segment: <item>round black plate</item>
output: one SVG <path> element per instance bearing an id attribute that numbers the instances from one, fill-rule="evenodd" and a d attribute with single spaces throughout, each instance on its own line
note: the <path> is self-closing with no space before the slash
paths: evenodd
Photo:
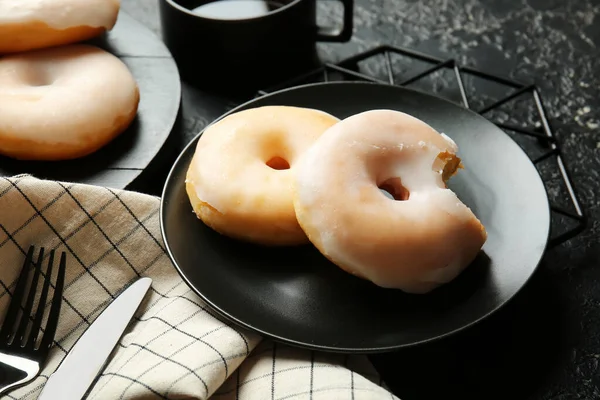
<path id="1" fill-rule="evenodd" d="M 185 174 L 200 134 L 187 146 L 175 163 L 164 188 L 161 207 L 162 234 L 170 255 L 177 269 L 193 290 L 223 316 L 262 335 L 293 345 L 335 352 L 383 352 L 436 339 L 462 329 L 491 314 L 516 294 L 534 272 L 545 250 L 550 228 L 549 204 L 544 185 L 535 167 L 517 144 L 492 123 L 471 111 L 433 96 L 399 87 L 359 82 L 340 82 L 308 85 L 283 90 L 251 101 L 229 112 L 267 105 L 289 105 L 321 109 L 340 118 L 371 109 L 394 109 L 414 115 L 455 140 L 466 168 L 451 179 L 450 186 L 485 224 L 489 237 L 480 255 L 472 265 L 453 282 L 427 295 L 409 295 L 396 290 L 383 289 L 345 273 L 326 260 L 314 247 L 267 249 L 229 239 L 212 231 L 194 216 L 184 188 Z"/>
<path id="2" fill-rule="evenodd" d="M 140 102 L 136 117 L 128 129 L 107 145 L 89 156 L 73 160 L 53 162 L 20 161 L 0 156 L 0 176 L 11 176 L 24 173 L 31 174 L 39 178 L 107 186 L 118 189 L 126 188 L 139 177 L 157 156 L 165 144 L 175 124 L 179 109 L 181 96 L 181 85 L 176 64 L 167 48 L 155 34 L 121 10 L 115 27 L 106 34 L 86 42 L 104 49 L 120 58 L 127 66 L 136 80 L 140 90 Z"/>

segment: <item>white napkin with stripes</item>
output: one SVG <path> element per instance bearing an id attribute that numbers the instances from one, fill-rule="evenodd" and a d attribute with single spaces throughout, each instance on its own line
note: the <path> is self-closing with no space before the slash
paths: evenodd
<path id="1" fill-rule="evenodd" d="M 68 260 L 63 303 L 54 345 L 48 361 L 37 378 L 28 384 L 2 397 L 13 399 L 36 399 L 49 376 L 85 330 L 121 290 L 142 276 L 152 277 L 154 283 L 87 399 L 218 399 L 222 400 L 285 399 L 396 399 L 383 385 L 378 375 L 366 357 L 327 354 L 297 349 L 265 340 L 253 333 L 231 326 L 216 318 L 197 295 L 192 292 L 179 276 L 167 255 L 160 235 L 158 198 L 138 193 L 87 185 L 41 180 L 28 175 L 0 179 L 0 318 L 4 318 L 26 251 L 30 245 L 67 252 Z"/>

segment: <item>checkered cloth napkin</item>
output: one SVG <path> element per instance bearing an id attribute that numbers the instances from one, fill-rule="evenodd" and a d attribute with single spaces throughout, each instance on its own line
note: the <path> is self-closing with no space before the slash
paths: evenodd
<path id="1" fill-rule="evenodd" d="M 56 338 L 48 361 L 36 380 L 2 398 L 35 399 L 49 376 L 85 330 L 122 290 L 141 276 L 153 278 L 152 286 L 89 395 L 88 399 L 239 399 L 243 400 L 260 399 L 396 399 L 383 385 L 378 375 L 365 357 L 325 354 L 297 349 L 265 340 L 253 333 L 231 326 L 215 317 L 199 297 L 192 292 L 179 276 L 167 255 L 160 235 L 158 198 L 138 193 L 87 185 L 41 180 L 28 175 L 0 178 L 0 313 L 2 320 L 27 250 L 32 245 L 68 252 L 64 298 Z"/>

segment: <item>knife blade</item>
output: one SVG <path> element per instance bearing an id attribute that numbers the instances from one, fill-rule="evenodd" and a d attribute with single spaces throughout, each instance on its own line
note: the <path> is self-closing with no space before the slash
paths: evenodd
<path id="1" fill-rule="evenodd" d="M 80 400 L 86 393 L 90 386 L 106 363 L 110 354 L 119 340 L 146 294 L 152 282 L 150 278 L 144 277 L 133 283 L 115 299 L 111 303 L 95 320 L 78 340 L 63 360 L 55 372 L 51 375 L 43 388 L 38 400 Z"/>

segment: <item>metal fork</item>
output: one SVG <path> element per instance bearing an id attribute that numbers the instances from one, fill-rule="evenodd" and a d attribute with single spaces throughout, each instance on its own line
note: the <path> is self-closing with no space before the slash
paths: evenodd
<path id="1" fill-rule="evenodd" d="M 60 312 L 66 265 L 66 255 L 63 251 L 61 255 L 56 284 L 46 325 L 39 346 L 36 346 L 41 330 L 41 326 L 51 279 L 55 252 L 51 251 L 49 257 L 41 295 L 39 299 L 37 309 L 33 317 L 32 310 L 36 294 L 38 281 L 41 273 L 44 252 L 44 248 L 40 249 L 29 291 L 26 291 L 35 246 L 30 246 L 22 270 L 3 324 L 0 330 L 0 394 L 29 382 L 37 376 L 46 360 L 53 342 Z"/>

